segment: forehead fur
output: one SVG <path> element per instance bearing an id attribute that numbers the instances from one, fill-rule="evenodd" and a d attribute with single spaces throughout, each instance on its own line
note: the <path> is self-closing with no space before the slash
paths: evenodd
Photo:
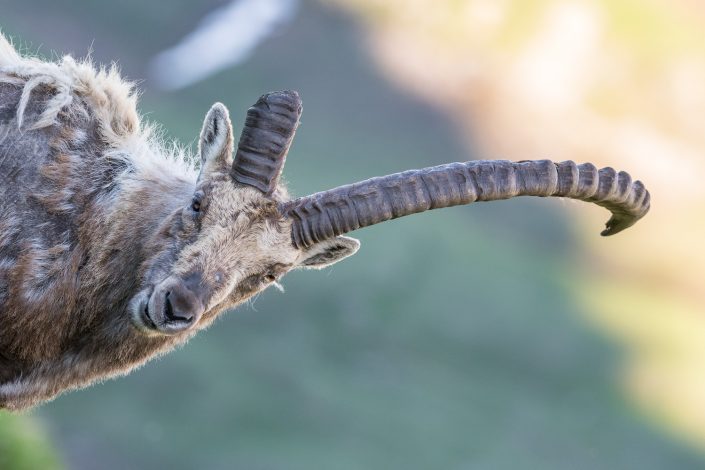
<path id="1" fill-rule="evenodd" d="M 235 183 L 227 173 L 219 172 L 210 176 L 198 185 L 198 189 L 203 190 L 207 206 L 207 211 L 204 218 L 205 221 L 222 221 L 228 219 L 230 214 L 235 212 L 243 214 L 252 220 L 263 219 L 280 219 L 279 205 L 284 199 L 275 199 L 265 196 L 256 189 Z"/>
<path id="2" fill-rule="evenodd" d="M 192 249 L 198 250 L 197 246 L 205 244 L 218 246 L 222 250 L 246 258 L 259 258 L 260 263 L 269 258 L 282 258 L 276 262 L 293 262 L 298 252 L 290 242 L 290 221 L 282 217 L 279 211 L 279 202 L 268 197 L 253 188 L 237 185 L 228 176 L 224 178 L 217 177 L 213 180 L 206 180 L 202 186 L 205 196 L 205 212 L 202 222 L 201 236 Z M 210 251 L 219 251 L 211 247 Z"/>
<path id="3" fill-rule="evenodd" d="M 209 195 L 208 210 L 204 218 L 204 225 L 234 223 L 235 235 L 246 236 L 239 242 L 244 243 L 248 241 L 247 234 L 251 235 L 250 241 L 256 244 L 250 247 L 256 252 L 258 249 L 265 253 L 277 247 L 282 253 L 287 251 L 296 252 L 292 245 L 288 251 L 290 235 L 290 221 L 286 218 L 282 217 L 279 208 L 280 202 L 265 196 L 254 188 L 239 186 L 229 180 L 213 185 Z"/>

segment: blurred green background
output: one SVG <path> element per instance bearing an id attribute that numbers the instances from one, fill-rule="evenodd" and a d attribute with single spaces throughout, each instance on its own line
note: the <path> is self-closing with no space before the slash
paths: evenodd
<path id="1" fill-rule="evenodd" d="M 705 460 L 698 447 L 679 438 L 678 429 L 646 412 L 623 385 L 630 348 L 595 323 L 590 311 L 601 307 L 590 300 L 602 291 L 588 278 L 598 259 L 581 232 L 585 229 L 596 237 L 598 226 L 577 225 L 567 214 L 602 213 L 583 205 L 574 209 L 556 201 L 524 199 L 438 211 L 357 231 L 364 247 L 356 256 L 323 272 L 295 272 L 284 278 L 285 294 L 268 290 L 252 304 L 231 312 L 184 347 L 120 379 L 68 394 L 24 416 L 0 412 L 0 469 L 86 469 L 165 468 L 249 469 L 608 468 L 620 469 L 703 468 Z M 119 2 L 35 0 L 3 3 L 0 26 L 23 50 L 49 57 L 91 54 L 98 63 L 118 60 L 126 77 L 140 81 L 142 113 L 163 125 L 168 135 L 193 146 L 205 112 L 215 100 L 228 104 L 238 129 L 246 110 L 260 94 L 274 89 L 297 88 L 304 99 L 304 116 L 284 174 L 292 193 L 299 195 L 380 174 L 450 161 L 504 156 L 484 154 L 485 136 L 447 109 L 429 103 L 432 87 L 425 94 L 398 83 L 374 56 L 380 18 L 396 14 L 373 8 L 341 8 L 331 2 L 301 1 L 292 19 L 261 43 L 247 60 L 179 91 L 160 90 L 148 74 L 150 59 L 191 32 L 202 17 L 228 1 Z M 634 307 L 627 299 L 621 306 L 628 318 Z M 479 106 L 471 119 L 482 119 L 485 108 Z M 639 238 L 639 225 L 623 236 Z"/>

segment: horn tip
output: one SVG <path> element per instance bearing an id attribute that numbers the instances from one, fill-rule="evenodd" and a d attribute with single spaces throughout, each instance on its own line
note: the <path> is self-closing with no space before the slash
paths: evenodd
<path id="1" fill-rule="evenodd" d="M 269 108 L 273 106 L 285 107 L 289 111 L 300 115 L 302 108 L 302 100 L 297 90 L 282 90 L 266 93 L 260 97 L 256 105 L 263 104 Z"/>
<path id="2" fill-rule="evenodd" d="M 623 215 L 614 214 L 608 221 L 606 224 L 606 228 L 600 233 L 601 236 L 606 237 L 614 235 L 630 227 L 636 223 L 640 219 L 638 217 Z"/>

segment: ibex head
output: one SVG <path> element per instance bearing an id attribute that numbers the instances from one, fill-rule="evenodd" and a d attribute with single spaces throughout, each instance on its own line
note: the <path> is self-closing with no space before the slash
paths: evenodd
<path id="1" fill-rule="evenodd" d="M 298 267 L 321 268 L 332 264 L 356 252 L 360 242 L 349 237 L 337 236 L 304 246 L 296 246 L 292 239 L 292 219 L 285 204 L 285 189 L 279 186 L 280 175 L 301 114 L 301 101 L 295 92 L 265 94 L 249 111 L 237 150 L 233 157 L 233 132 L 229 114 L 224 105 L 216 103 L 206 115 L 199 141 L 200 171 L 192 198 L 166 220 L 146 251 L 156 253 L 145 263 L 142 290 L 133 299 L 130 306 L 133 323 L 142 331 L 151 335 L 172 335 L 206 326 L 218 313 L 247 299 L 273 284 L 290 270 Z"/>
<path id="2" fill-rule="evenodd" d="M 431 209 L 525 195 L 566 197 L 594 202 L 611 210 L 613 215 L 602 235 L 611 235 L 631 226 L 649 210 L 649 196 L 643 185 L 624 172 L 617 172 L 610 168 L 599 170 L 590 164 L 577 165 L 573 162 L 527 161 L 514 163 L 506 161 L 479 161 L 450 164 L 375 178 L 289 201 L 280 183 L 280 176 L 303 109 L 297 92 L 286 91 L 264 95 L 249 111 L 237 150 L 233 157 L 233 132 L 227 109 L 221 104 L 214 105 L 206 116 L 199 142 L 201 169 L 192 198 L 165 220 L 154 238 L 147 243 L 146 252 L 154 254 L 143 264 L 141 291 L 131 300 L 130 313 L 134 325 L 147 335 L 177 335 L 208 325 L 218 313 L 247 299 L 271 285 L 293 268 L 323 268 L 355 253 L 360 242 L 341 234 L 387 220 Z"/>

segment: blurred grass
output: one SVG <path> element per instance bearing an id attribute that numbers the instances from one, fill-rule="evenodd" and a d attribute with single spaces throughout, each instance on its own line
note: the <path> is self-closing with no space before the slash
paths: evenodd
<path id="1" fill-rule="evenodd" d="M 125 378 L 66 396 L 43 410 L 52 421 L 65 449 L 86 469 L 96 462 L 86 457 L 87 447 L 73 441 L 89 440 L 91 452 L 108 462 L 108 468 L 164 465 L 174 468 L 340 468 L 514 468 L 521 461 L 524 468 L 699 468 L 701 461 L 684 448 L 669 442 L 635 414 L 618 390 L 617 350 L 583 323 L 563 282 L 572 276 L 566 262 L 570 253 L 517 242 L 481 225 L 482 215 L 469 210 L 461 217 L 451 211 L 428 215 L 425 220 L 404 219 L 362 231 L 363 253 L 327 273 L 295 273 L 285 279 L 286 295 L 268 291 L 251 307 L 233 312 L 183 349 Z M 94 430 L 90 439 L 81 428 Z"/>
<path id="2" fill-rule="evenodd" d="M 605 333 L 625 344 L 630 354 L 630 366 L 623 377 L 624 385 L 638 401 L 647 415 L 656 423 L 667 422 L 679 437 L 696 445 L 701 445 L 701 436 L 705 435 L 705 425 L 698 414 L 682 412 L 683 410 L 698 409 L 705 391 L 705 380 L 701 374 L 702 364 L 700 358 L 705 357 L 705 321 L 697 305 L 677 296 L 665 296 L 662 291 L 656 290 L 649 293 L 628 282 L 615 283 L 592 280 L 584 281 L 590 287 L 588 296 L 583 286 L 575 290 L 594 313 L 592 317 Z"/>
<path id="3" fill-rule="evenodd" d="M 701 28 L 705 13 L 702 2 L 653 0 L 611 0 L 594 3 L 586 0 L 541 0 L 494 2 L 483 0 L 330 0 L 356 15 L 369 31 L 371 56 L 395 83 L 455 117 L 456 123 L 476 138 L 474 144 L 492 154 L 519 160 L 539 155 L 622 168 L 644 181 L 651 192 L 653 205 L 649 215 L 629 232 L 609 240 L 597 239 L 588 229 L 603 212 L 571 204 L 570 211 L 586 230 L 579 238 L 587 254 L 580 258 L 579 268 L 600 280 L 577 282 L 587 315 L 594 318 L 602 332 L 626 347 L 623 385 L 629 396 L 653 422 L 705 450 L 705 388 L 699 378 L 705 350 L 697 345 L 705 340 L 701 319 L 705 317 L 705 297 L 701 282 L 705 274 L 705 251 L 698 249 L 705 234 L 705 226 L 698 216 L 705 208 L 703 185 L 705 144 L 705 37 Z M 386 14 L 369 14 L 375 9 L 385 10 Z M 451 43 L 446 28 L 455 32 Z M 674 350 L 660 347 L 666 341 Z"/>
<path id="4" fill-rule="evenodd" d="M 56 453 L 47 439 L 44 430 L 32 419 L 26 416 L 14 415 L 0 410 L 0 470 L 58 470 L 63 468 Z"/>
<path id="5" fill-rule="evenodd" d="M 601 4 L 607 14 L 608 23 L 607 30 L 620 43 L 629 50 L 631 58 L 648 64 L 657 71 L 664 63 L 679 57 L 685 57 L 693 54 L 702 55 L 705 51 L 700 16 L 690 14 L 687 7 L 678 4 L 672 5 L 652 1 L 626 0 L 613 1 L 603 0 Z"/>

